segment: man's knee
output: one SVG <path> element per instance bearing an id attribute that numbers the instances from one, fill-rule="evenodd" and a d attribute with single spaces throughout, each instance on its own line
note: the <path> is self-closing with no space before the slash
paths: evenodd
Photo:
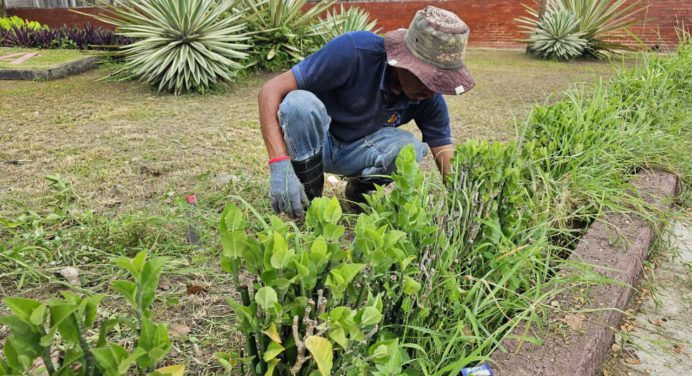
<path id="1" fill-rule="evenodd" d="M 299 127 L 304 128 L 304 126 L 312 124 L 316 126 L 323 126 L 328 117 L 324 104 L 311 92 L 303 90 L 295 90 L 287 94 L 280 105 L 278 114 L 282 129 L 289 127 Z"/>
<path id="2" fill-rule="evenodd" d="M 320 151 L 324 142 L 328 128 L 329 122 L 329 118 L 324 105 L 314 94 L 308 91 L 300 90 L 293 90 L 284 99 L 280 105 L 278 113 L 279 122 L 288 148 L 292 158 L 300 160 L 311 157 Z"/>

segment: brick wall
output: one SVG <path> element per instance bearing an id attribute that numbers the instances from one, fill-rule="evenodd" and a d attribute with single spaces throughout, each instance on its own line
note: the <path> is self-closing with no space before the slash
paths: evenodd
<path id="1" fill-rule="evenodd" d="M 471 27 L 470 42 L 471 46 L 500 47 L 519 47 L 523 45 L 516 40 L 523 36 L 514 19 L 525 14 L 522 3 L 533 3 L 529 0 L 436 0 L 420 1 L 400 0 L 396 1 L 345 1 L 345 7 L 358 6 L 369 11 L 372 17 L 377 19 L 382 31 L 387 31 L 402 27 L 407 27 L 415 12 L 429 4 L 450 10 L 458 14 Z M 631 29 L 647 46 L 670 49 L 678 43 L 675 28 L 684 24 L 689 32 L 692 21 L 692 0 L 642 0 L 642 4 L 649 4 L 648 8 L 639 14 L 641 19 L 647 19 Z M 59 26 L 65 23 L 69 25 L 80 25 L 87 21 L 99 24 L 92 19 L 63 9 L 9 9 L 7 13 L 54 26 Z M 91 13 L 98 12 L 92 8 L 79 8 L 80 11 Z"/>

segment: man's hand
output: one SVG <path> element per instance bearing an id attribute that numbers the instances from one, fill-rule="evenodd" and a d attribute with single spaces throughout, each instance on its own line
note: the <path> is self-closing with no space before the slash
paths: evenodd
<path id="1" fill-rule="evenodd" d="M 305 213 L 304 209 L 309 203 L 302 184 L 297 177 L 295 173 L 290 160 L 287 159 L 270 163 L 270 189 L 272 208 L 277 214 L 284 212 L 292 218 L 303 218 Z"/>
<path id="2" fill-rule="evenodd" d="M 455 150 L 454 145 L 444 145 L 430 148 L 434 157 L 437 166 L 442 176 L 444 184 L 446 184 L 451 173 L 451 161 L 454 155 Z"/>

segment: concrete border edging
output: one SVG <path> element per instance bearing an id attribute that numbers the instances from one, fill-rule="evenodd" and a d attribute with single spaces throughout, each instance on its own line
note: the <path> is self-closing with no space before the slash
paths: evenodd
<path id="1" fill-rule="evenodd" d="M 563 313 L 578 308 L 589 312 L 580 317 L 583 321 L 577 330 L 567 328 L 561 332 L 537 330 L 532 327 L 527 334 L 541 338 L 543 343 L 539 345 L 524 341 L 520 343 L 516 338 L 503 340 L 502 345 L 507 351 L 496 350 L 491 356 L 491 363 L 496 376 L 529 376 L 598 375 L 614 337 L 613 328 L 617 328 L 623 317 L 623 312 L 641 272 L 651 244 L 655 240 L 656 232 L 645 219 L 610 213 L 590 227 L 567 261 L 583 262 L 601 267 L 598 272 L 605 277 L 619 281 L 623 284 L 594 285 L 585 291 L 567 291 L 555 297 Z M 641 196 L 649 203 L 659 209 L 670 207 L 678 187 L 677 175 L 661 171 L 642 171 L 635 177 L 633 184 Z M 548 313 L 548 323 L 560 322 L 566 315 L 555 310 Z M 526 327 L 520 327 L 514 332 L 519 335 L 524 333 Z M 565 267 L 561 272 L 572 273 L 579 272 Z"/>
<path id="2" fill-rule="evenodd" d="M 101 59 L 99 56 L 89 56 L 81 59 L 68 62 L 46 69 L 0 69 L 0 80 L 52 80 L 82 73 L 94 68 Z"/>

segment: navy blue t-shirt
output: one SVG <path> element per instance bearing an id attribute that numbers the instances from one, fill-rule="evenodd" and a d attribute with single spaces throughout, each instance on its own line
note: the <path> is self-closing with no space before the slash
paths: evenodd
<path id="1" fill-rule="evenodd" d="M 402 93 L 394 104 L 388 105 L 386 100 L 388 95 L 385 82 L 387 59 L 383 38 L 371 32 L 359 31 L 345 34 L 335 38 L 318 51 L 293 67 L 292 72 L 297 81 L 298 88 L 312 92 L 323 102 L 331 119 L 330 131 L 339 141 L 352 142 L 387 126 L 398 126 L 414 120 L 422 133 L 424 142 L 432 147 L 452 144 L 448 110 L 442 95 L 436 94 L 431 98 L 421 101 L 411 100 Z"/>

